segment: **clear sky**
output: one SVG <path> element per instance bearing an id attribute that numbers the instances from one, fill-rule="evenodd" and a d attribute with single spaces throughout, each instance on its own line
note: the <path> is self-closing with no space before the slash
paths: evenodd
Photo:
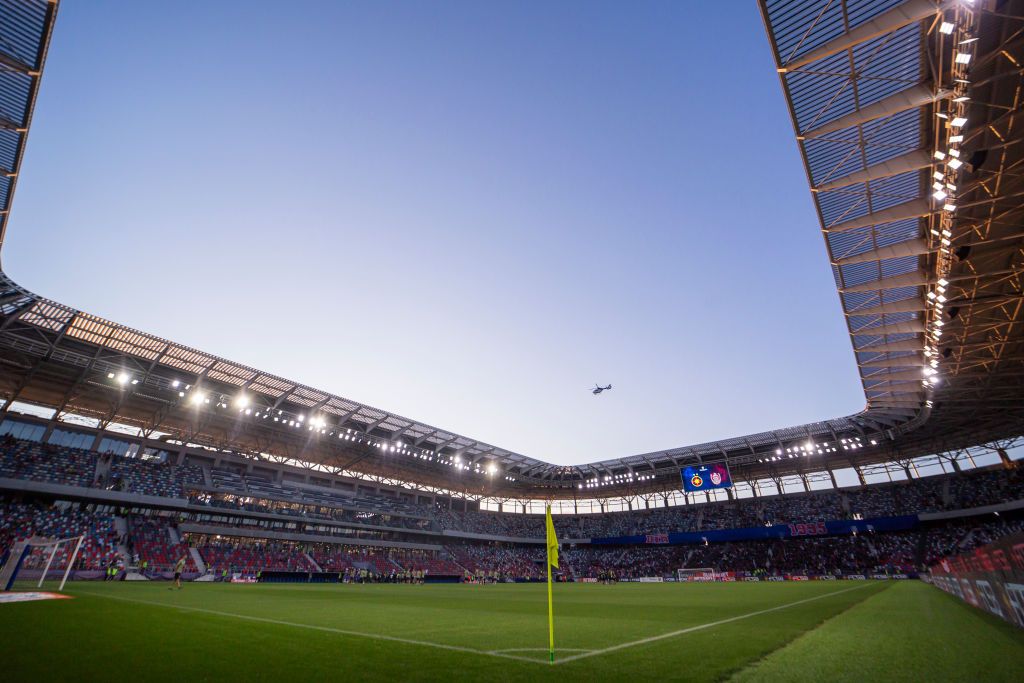
<path id="1" fill-rule="evenodd" d="M 85 310 L 276 374 L 548 461 L 577 463 L 723 438 L 857 412 L 864 403 L 841 310 L 761 18 L 754 1 L 601 3 L 247 2 L 152 3 L 128 1 L 62 3 L 4 250 L 4 269 L 31 290 Z M 613 392 L 592 396 L 594 382 L 614 384 Z"/>

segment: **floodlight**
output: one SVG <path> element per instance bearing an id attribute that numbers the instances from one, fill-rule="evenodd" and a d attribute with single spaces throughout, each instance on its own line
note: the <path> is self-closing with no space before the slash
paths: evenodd
<path id="1" fill-rule="evenodd" d="M 954 127 L 960 127 L 964 126 L 967 122 L 966 117 L 957 117 L 951 120 L 950 125 Z"/>
<path id="2" fill-rule="evenodd" d="M 948 35 L 952 33 L 955 27 L 954 23 L 943 21 L 940 25 L 939 32 Z"/>

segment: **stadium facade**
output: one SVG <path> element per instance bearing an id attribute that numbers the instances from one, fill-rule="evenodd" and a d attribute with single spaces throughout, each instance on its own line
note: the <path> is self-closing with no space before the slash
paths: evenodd
<path id="1" fill-rule="evenodd" d="M 680 468 L 700 463 L 727 462 L 739 489 L 756 496 L 770 482 L 779 493 L 835 480 L 832 471 L 853 466 L 863 482 L 866 471 L 911 470 L 922 458 L 941 459 L 952 466 L 978 449 L 997 452 L 1008 465 L 1007 450 L 1024 431 L 1024 347 L 1022 343 L 1021 123 L 1022 2 L 987 0 L 761 0 L 761 9 L 794 126 L 864 390 L 866 408 L 854 415 L 705 443 L 572 466 L 552 464 L 193 349 L 40 297 L 0 272 L 0 418 L 6 432 L 42 430 L 35 440 L 121 454 L 156 454 L 172 463 L 238 464 L 280 481 L 288 474 L 357 492 L 383 494 L 414 502 L 486 501 L 506 511 L 532 511 L 549 499 L 562 510 L 601 509 L 612 499 L 633 510 L 680 501 Z M 0 10 L 0 245 L 6 231 L 58 5 L 48 0 L 3 1 Z"/>

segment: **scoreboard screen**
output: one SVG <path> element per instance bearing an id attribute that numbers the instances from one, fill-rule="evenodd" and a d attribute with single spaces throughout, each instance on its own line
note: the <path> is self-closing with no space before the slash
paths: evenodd
<path id="1" fill-rule="evenodd" d="M 730 472 L 724 464 L 712 464 L 686 468 L 681 471 L 682 480 L 685 491 L 690 492 L 704 491 L 714 489 L 732 487 Z"/>

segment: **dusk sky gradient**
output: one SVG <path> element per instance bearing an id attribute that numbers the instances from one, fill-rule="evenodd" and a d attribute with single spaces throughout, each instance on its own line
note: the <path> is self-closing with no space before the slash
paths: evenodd
<path id="1" fill-rule="evenodd" d="M 239 362 L 543 460 L 569 464 L 675 447 L 854 413 L 864 408 L 863 393 L 789 117 L 757 6 L 752 0 L 718 2 L 428 2 L 218 3 L 63 2 L 58 18 L 3 253 L 4 269 L 25 287 L 66 304 Z M 595 381 L 615 388 L 599 397 L 589 392 Z"/>

